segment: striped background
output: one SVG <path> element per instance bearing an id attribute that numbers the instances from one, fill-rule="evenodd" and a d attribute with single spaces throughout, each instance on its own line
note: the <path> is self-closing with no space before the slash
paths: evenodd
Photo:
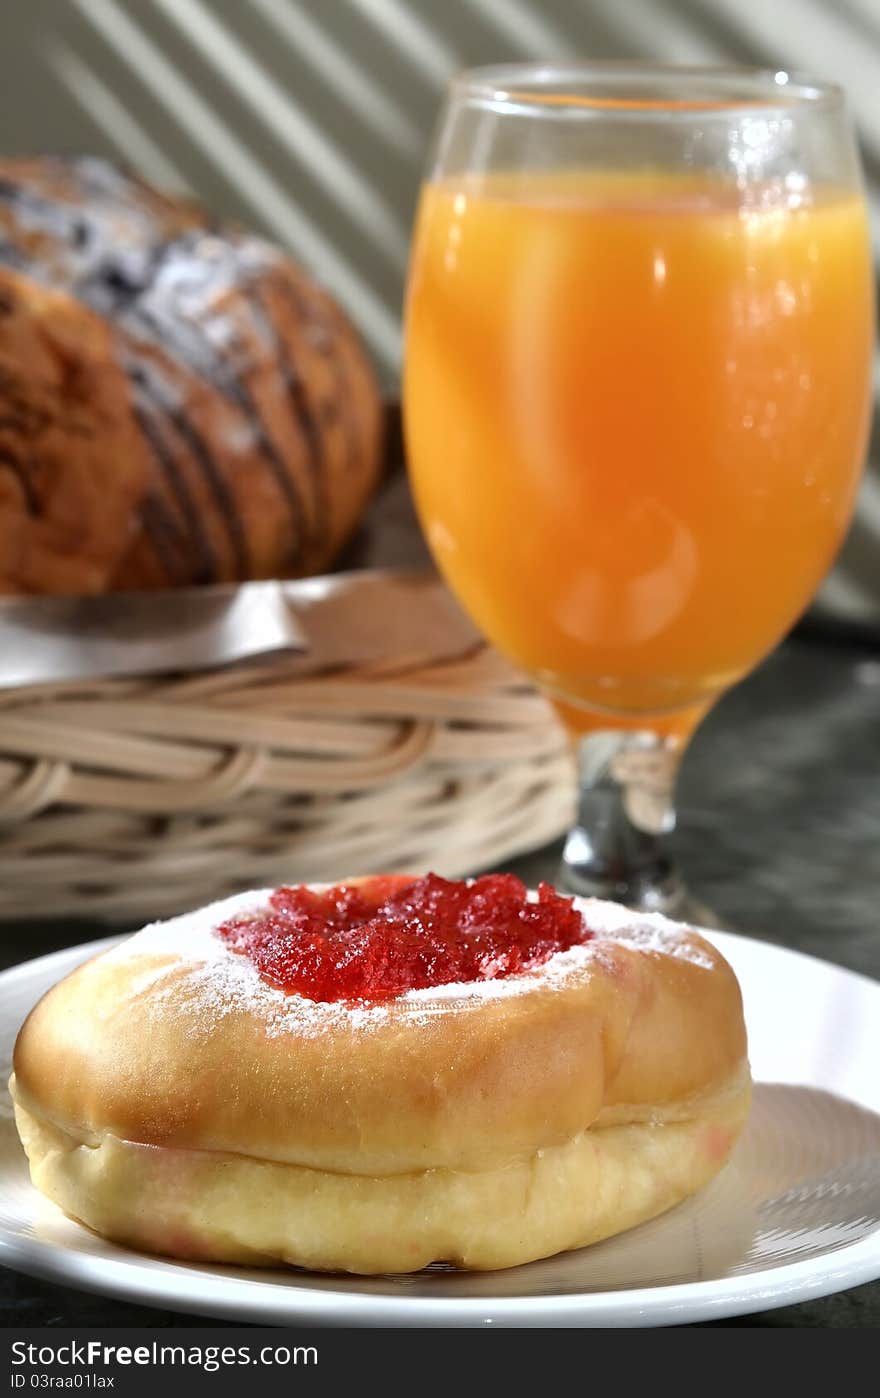
<path id="1" fill-rule="evenodd" d="M 411 218 L 425 149 L 447 77 L 462 65 L 527 57 L 651 58 L 684 62 L 732 62 L 807 69 L 845 84 L 859 126 L 874 215 L 875 254 L 880 254 L 880 0 L 473 0 L 5 0 L 2 9 L 2 145 L 9 154 L 50 150 L 86 150 L 123 158 L 159 184 L 196 194 L 219 211 L 232 214 L 286 245 L 326 282 L 360 325 L 390 389 L 396 385 L 400 356 L 400 308 Z M 880 434 L 875 430 L 871 465 L 843 559 L 822 593 L 822 605 L 837 614 L 880 618 Z"/>

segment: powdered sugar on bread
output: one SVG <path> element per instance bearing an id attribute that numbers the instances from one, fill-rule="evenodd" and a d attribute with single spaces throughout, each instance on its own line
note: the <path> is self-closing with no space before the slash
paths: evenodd
<path id="1" fill-rule="evenodd" d="M 447 984 L 412 990 L 390 1002 L 367 1004 L 314 1001 L 276 988 L 264 980 L 248 958 L 233 952 L 215 931 L 224 921 L 264 909 L 272 889 L 263 889 L 232 896 L 170 920 L 151 924 L 106 954 L 113 961 L 145 958 L 136 990 L 147 997 L 157 1016 L 163 1016 L 165 1002 L 173 998 L 175 1015 L 183 1008 L 191 1020 L 193 1034 L 206 1033 L 213 1018 L 241 1012 L 255 1013 L 265 1022 L 267 1036 L 311 1037 L 338 1030 L 365 1031 L 387 1022 L 391 1009 L 397 1017 L 403 1008 L 409 1023 L 426 1022 L 435 1015 L 465 1010 L 485 1001 L 524 994 L 537 988 L 563 984 L 573 973 L 587 971 L 594 960 L 606 961 L 609 942 L 646 952 L 681 958 L 710 969 L 712 962 L 704 948 L 692 938 L 692 929 L 657 914 L 639 915 L 617 904 L 593 899 L 575 899 L 575 905 L 593 936 L 585 943 L 557 953 L 535 970 L 508 978 Z"/>

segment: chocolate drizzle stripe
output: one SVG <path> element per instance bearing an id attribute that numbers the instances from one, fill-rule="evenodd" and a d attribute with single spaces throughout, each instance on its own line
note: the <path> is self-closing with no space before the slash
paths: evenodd
<path id="1" fill-rule="evenodd" d="M 328 531 L 328 504 L 326 486 L 326 468 L 323 437 L 306 392 L 303 381 L 290 356 L 289 349 L 259 289 L 250 287 L 248 297 L 249 306 L 261 330 L 271 341 L 296 423 L 306 448 L 306 462 L 312 485 L 314 508 L 312 539 L 319 549 L 324 544 Z"/>
<path id="2" fill-rule="evenodd" d="M 324 352 L 331 364 L 334 376 L 337 400 L 341 406 L 340 414 L 345 443 L 345 465 L 349 470 L 353 470 L 360 455 L 360 437 L 351 410 L 352 398 L 350 381 L 343 352 L 335 338 L 328 335 Z"/>
<path id="3" fill-rule="evenodd" d="M 153 243 L 146 255 L 140 259 L 112 256 L 109 252 L 81 279 L 71 288 L 76 296 L 108 320 L 122 322 L 127 310 L 142 297 L 153 290 L 165 262 L 174 253 L 174 245 L 169 239 Z"/>
<path id="4" fill-rule="evenodd" d="M 260 453 L 267 464 L 286 501 L 294 531 L 290 554 L 290 564 L 295 563 L 301 552 L 301 537 L 306 518 L 300 491 L 267 429 L 256 402 L 245 381 L 228 359 L 218 353 L 203 329 L 194 319 L 184 324 L 176 317 L 170 317 L 163 336 L 163 325 L 143 306 L 136 306 L 131 313 L 158 343 L 167 342 L 170 335 L 172 352 L 191 369 L 205 378 L 225 397 L 238 408 L 255 434 Z"/>
<path id="5" fill-rule="evenodd" d="M 179 582 L 184 571 L 180 565 L 186 558 L 186 547 L 187 541 L 164 502 L 158 494 L 151 491 L 140 504 L 139 515 L 142 526 L 156 554 L 168 580 L 173 583 Z M 211 578 L 194 578 L 194 581 L 211 581 Z"/>
<path id="6" fill-rule="evenodd" d="M 238 513 L 232 493 L 204 439 L 184 412 L 180 409 L 165 405 L 165 410 L 169 419 L 202 469 L 226 524 L 235 560 L 236 577 L 243 578 L 250 576 L 251 572 L 248 544 L 242 521 Z"/>
<path id="7" fill-rule="evenodd" d="M 26 467 L 11 452 L 4 448 L 0 448 L 0 469 L 6 468 L 15 478 L 21 489 L 27 512 L 31 517 L 38 517 L 42 512 L 42 505 Z"/>
<path id="8" fill-rule="evenodd" d="M 159 427 L 150 414 L 135 401 L 133 407 L 135 418 L 184 520 L 192 544 L 198 556 L 198 563 L 193 578 L 194 582 L 212 582 L 218 579 L 217 560 L 184 476 L 172 454 Z M 170 514 L 156 495 L 150 495 L 144 503 L 150 505 L 149 517 L 143 506 L 141 510 L 142 520 L 158 553 L 162 553 L 160 532 L 166 540 L 171 529 L 182 538 L 182 532 L 175 525 Z M 159 505 L 165 518 L 160 520 L 158 509 Z"/>
<path id="9" fill-rule="evenodd" d="M 249 577 L 251 570 L 246 536 L 231 493 L 219 466 L 202 436 L 183 410 L 165 401 L 152 382 L 143 366 L 135 364 L 128 369 L 129 377 L 157 412 L 163 414 L 187 447 L 200 468 L 226 527 L 234 559 L 236 577 Z"/>
<path id="10" fill-rule="evenodd" d="M 291 548 L 291 563 L 295 562 L 301 552 L 301 538 L 306 521 L 303 503 L 296 481 L 292 476 L 283 457 L 269 433 L 252 393 L 244 380 L 224 358 L 217 357 L 219 366 L 223 369 L 223 377 L 217 385 L 241 410 L 256 433 L 260 452 L 270 469 L 287 503 L 293 528 L 294 536 Z M 193 327 L 202 335 L 201 327 Z"/>
<path id="11" fill-rule="evenodd" d="M 340 418 L 345 441 L 344 467 L 352 469 L 359 454 L 359 434 L 351 411 L 352 403 L 350 384 L 343 357 L 329 316 L 321 313 L 322 309 L 316 298 L 306 298 L 288 279 L 278 278 L 276 283 L 282 295 L 286 297 L 297 315 L 305 333 L 312 330 L 312 342 L 316 348 L 331 365 L 335 382 L 335 401 L 339 408 Z M 329 525 L 329 501 L 327 511 Z"/>

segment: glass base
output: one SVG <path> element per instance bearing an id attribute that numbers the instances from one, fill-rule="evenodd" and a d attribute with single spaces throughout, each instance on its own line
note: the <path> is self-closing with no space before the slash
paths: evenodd
<path id="1" fill-rule="evenodd" d="M 649 728 L 598 729 L 579 736 L 578 746 L 580 786 L 576 818 L 565 843 L 559 877 L 562 887 L 573 893 L 616 901 L 643 913 L 660 913 L 676 920 L 708 927 L 720 926 L 716 916 L 688 892 L 673 861 L 668 841 L 675 827 L 674 785 L 684 745 L 682 734 L 661 734 Z"/>
<path id="2" fill-rule="evenodd" d="M 638 913 L 659 913 L 671 919 L 710 929 L 722 929 L 721 921 L 713 911 L 692 894 L 671 864 L 667 863 L 660 869 L 629 871 L 628 877 L 598 876 L 595 870 L 578 863 L 578 855 L 583 852 L 583 832 L 576 828 L 569 833 L 557 877 L 557 885 L 561 890 L 584 897 L 592 897 L 620 903 Z"/>

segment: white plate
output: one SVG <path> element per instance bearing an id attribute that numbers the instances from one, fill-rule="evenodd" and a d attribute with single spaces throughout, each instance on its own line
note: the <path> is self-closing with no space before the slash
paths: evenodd
<path id="1" fill-rule="evenodd" d="M 105 1242 L 69 1220 L 31 1188 L 5 1093 L 0 1102 L 0 1262 L 41 1277 L 137 1302 L 262 1324 L 599 1326 L 671 1324 L 753 1312 L 829 1294 L 880 1276 L 880 984 L 800 954 L 728 934 L 710 935 L 738 972 L 746 1005 L 756 1094 L 750 1122 L 730 1164 L 705 1191 L 660 1218 L 596 1246 L 503 1272 L 481 1275 L 432 1270 L 414 1276 L 365 1278 L 179 1264 L 139 1255 Z M 50 985 L 106 943 L 91 943 L 24 964 L 0 975 L 0 1070 L 8 1064 L 15 1033 L 26 1012 Z"/>

